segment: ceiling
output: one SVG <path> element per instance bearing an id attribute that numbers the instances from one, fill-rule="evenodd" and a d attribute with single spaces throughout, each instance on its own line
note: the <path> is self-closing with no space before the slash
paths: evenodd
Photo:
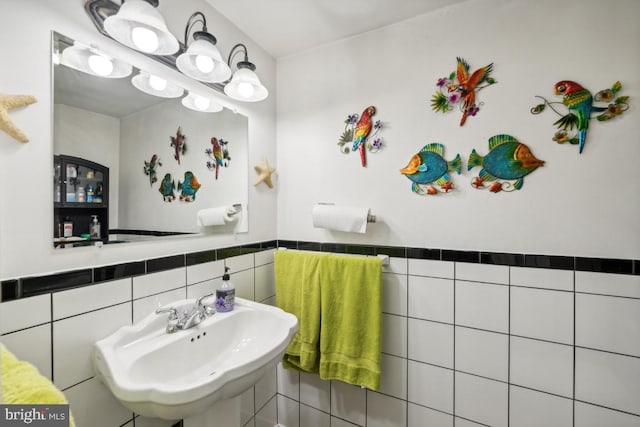
<path id="1" fill-rule="evenodd" d="M 311 48 L 398 22 L 414 16 L 430 12 L 466 0 L 242 0 L 205 0 L 275 58 L 285 57 Z"/>

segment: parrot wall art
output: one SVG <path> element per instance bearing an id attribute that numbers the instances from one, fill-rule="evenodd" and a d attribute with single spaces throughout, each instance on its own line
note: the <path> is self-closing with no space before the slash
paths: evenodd
<path id="1" fill-rule="evenodd" d="M 361 163 L 362 167 L 366 167 L 367 163 L 366 158 L 366 151 L 375 152 L 379 151 L 382 145 L 382 140 L 377 136 L 383 126 L 379 120 L 374 122 L 372 116 L 376 114 L 377 110 L 374 106 L 369 106 L 363 111 L 361 115 L 355 114 L 349 115 L 345 121 L 345 128 L 339 140 L 338 144 L 342 152 L 346 154 L 357 149 L 360 154 Z"/>
<path id="2" fill-rule="evenodd" d="M 205 149 L 205 153 L 211 159 L 206 162 L 206 167 L 210 170 L 215 171 L 215 178 L 217 181 L 219 174 L 219 168 L 222 166 L 227 167 L 231 159 L 227 146 L 228 142 L 221 138 L 212 137 L 210 141 L 212 146 L 213 147 Z"/>
<path id="3" fill-rule="evenodd" d="M 171 141 L 170 146 L 174 148 L 174 157 L 180 165 L 180 155 L 184 155 L 186 152 L 186 137 L 181 131 L 181 127 L 178 127 L 175 138 L 174 136 L 170 136 Z"/>
<path id="4" fill-rule="evenodd" d="M 561 101 L 551 102 L 541 96 L 535 96 L 544 101 L 531 109 L 531 114 L 541 114 L 547 106 L 561 117 L 554 124 L 557 130 L 552 140 L 560 144 L 567 142 L 579 145 L 579 154 L 583 152 L 587 138 L 589 126 L 592 116 L 596 113 L 595 119 L 600 122 L 610 120 L 628 110 L 628 96 L 617 96 L 622 87 L 619 81 L 615 82 L 610 89 L 601 90 L 594 95 L 577 82 L 568 80 L 561 80 L 554 85 L 554 93 L 562 97 Z M 567 109 L 561 113 L 556 107 Z"/>
<path id="5" fill-rule="evenodd" d="M 431 100 L 431 106 L 434 111 L 445 113 L 453 110 L 455 105 L 459 105 L 462 115 L 459 126 L 463 126 L 469 116 L 475 116 L 478 112 L 482 103 L 476 102 L 476 94 L 479 90 L 496 83 L 495 79 L 489 76 L 493 69 L 493 62 L 470 73 L 470 67 L 466 60 L 457 56 L 457 66 L 455 71 L 451 72 L 448 77 L 439 78 L 436 85 L 437 89 Z"/>
<path id="6" fill-rule="evenodd" d="M 501 134 L 490 137 L 488 143 L 490 152 L 484 156 L 479 155 L 474 148 L 468 159 L 467 169 L 470 170 L 478 166 L 482 167 L 478 176 L 472 180 L 472 186 L 478 189 L 488 188 L 491 192 L 510 191 L 518 190 L 522 188 L 525 176 L 529 174 L 539 167 L 543 166 L 545 162 L 536 158 L 532 153 L 528 146 L 520 142 L 511 135 Z M 485 182 L 490 184 L 485 188 Z"/>
<path id="7" fill-rule="evenodd" d="M 460 174 L 461 170 L 461 159 L 459 154 L 451 161 L 444 160 L 444 145 L 437 143 L 432 143 L 424 146 L 421 151 L 413 156 L 405 167 L 399 171 L 413 182 L 411 188 L 413 192 L 422 195 L 435 195 L 441 192 L 448 193 L 453 189 L 453 185 L 447 172 L 454 171 Z M 435 185 L 440 186 L 440 190 L 434 186 Z"/>

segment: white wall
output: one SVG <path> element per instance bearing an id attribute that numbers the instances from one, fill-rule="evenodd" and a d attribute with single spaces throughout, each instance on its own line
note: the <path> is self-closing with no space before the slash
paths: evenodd
<path id="1" fill-rule="evenodd" d="M 6 59 L 0 69 L 0 92 L 10 94 L 30 94 L 36 96 L 38 103 L 10 113 L 12 120 L 30 136 L 30 143 L 22 144 L 0 132 L 0 181 L 5 182 L 22 182 L 23 190 L 7 192 L 0 203 L 0 279 L 132 260 L 231 245 L 240 243 L 275 239 L 276 193 L 263 186 L 249 188 L 249 233 L 238 235 L 219 235 L 189 240 L 172 240 L 168 242 L 140 243 L 101 248 L 79 248 L 72 251 L 54 251 L 50 242 L 53 217 L 51 183 L 52 169 L 52 119 L 53 113 L 51 83 L 51 31 L 55 30 L 74 39 L 85 41 L 129 61 L 134 65 L 175 79 L 187 89 L 199 89 L 217 97 L 216 92 L 191 81 L 177 72 L 163 69 L 155 61 L 140 56 L 99 34 L 85 13 L 80 0 L 45 2 L 34 0 L 1 0 L 0 27 L 4 36 L 0 42 L 0 56 Z M 201 0 L 187 0 L 178 2 L 164 1 L 159 6 L 173 34 L 182 37 L 188 17 L 198 9 L 206 14 L 209 29 L 216 35 L 220 49 L 225 55 L 236 42 L 244 42 L 264 84 L 275 94 L 275 61 L 229 22 Z M 256 165 L 264 155 L 275 165 L 275 101 L 273 96 L 255 105 L 237 105 L 238 111 L 249 117 L 249 165 Z M 232 107 L 226 98 L 220 101 Z"/>
<path id="2" fill-rule="evenodd" d="M 119 174 L 120 120 L 110 116 L 61 104 L 54 104 L 54 125 L 53 129 L 54 147 L 54 154 L 58 155 L 63 154 L 83 158 L 105 166 L 109 168 L 110 176 L 109 191 L 109 228 L 116 228 L 118 224 L 117 220 L 119 193 L 119 187 L 117 178 Z"/>
<path id="3" fill-rule="evenodd" d="M 637 259 L 640 255 L 640 182 L 637 178 L 637 161 L 640 157 L 638 107 L 640 56 L 637 43 L 640 38 L 640 2 L 629 0 L 610 2 L 574 0 L 505 0 L 471 1 L 278 60 L 278 157 L 280 184 L 278 199 L 278 237 L 282 239 L 399 245 L 407 246 Z M 474 190 L 469 183 L 478 169 L 452 177 L 456 190 L 448 195 L 418 196 L 410 191 L 411 182 L 398 172 L 428 142 L 444 143 L 447 161 L 460 153 L 465 163 L 473 147 L 482 155 L 488 152 L 487 138 L 500 133 L 509 133 L 528 145 L 536 156 L 548 163 L 528 176 L 521 191 L 495 194 Z M 580 156 L 577 147 L 553 143 L 555 115 L 550 111 L 534 117 L 529 110 L 538 103 L 535 94 L 560 101 L 553 93 L 554 83 L 564 79 L 575 80 L 595 92 L 621 80 L 624 94 L 631 96 L 631 110 L 606 124 L 592 121 L 585 150 Z M 479 101 L 484 103 L 478 115 L 459 128 L 460 113 L 438 114 L 429 108 L 437 79 L 455 70 L 456 56 L 465 57 L 474 69 L 493 61 L 496 84 L 479 92 Z M 384 150 L 368 156 L 369 167 L 361 168 L 357 154 L 342 155 L 336 146 L 348 114 L 359 113 L 370 104 L 379 110 L 374 118 L 383 121 Z M 371 208 L 380 221 L 364 235 L 334 233 L 312 227 L 311 210 L 316 201 Z"/>
<path id="4" fill-rule="evenodd" d="M 189 110 L 182 106 L 179 99 L 164 102 L 125 117 L 121 121 L 120 172 L 120 208 L 118 212 L 118 228 L 163 231 L 198 232 L 202 229 L 196 223 L 198 210 L 236 204 L 247 205 L 248 182 L 247 148 L 247 118 L 227 109 L 217 113 L 201 113 Z M 212 148 L 210 141 L 213 136 L 230 142 L 227 146 L 231 160 L 228 167 L 220 167 L 217 181 L 214 172 L 207 169 L 206 162 L 211 159 L 205 154 L 205 149 Z M 193 202 L 179 201 L 180 192 L 177 188 L 178 182 L 184 182 L 184 173 L 190 170 L 201 184 Z M 158 190 L 166 173 L 171 173 L 176 186 L 174 193 L 177 199 L 166 203 Z M 157 154 L 162 164 L 157 170 L 157 182 L 150 186 L 149 177 L 142 173 L 143 161 L 149 161 L 153 154 Z M 180 158 L 180 165 L 174 158 L 174 148 L 170 146 L 171 136 L 175 137 L 179 125 L 185 138 L 186 151 Z M 246 222 L 242 221 L 236 225 L 236 231 L 247 231 Z"/>

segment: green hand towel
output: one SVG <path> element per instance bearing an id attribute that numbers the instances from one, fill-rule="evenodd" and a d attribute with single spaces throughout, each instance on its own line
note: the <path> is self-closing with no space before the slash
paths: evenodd
<path id="1" fill-rule="evenodd" d="M 288 346 L 282 361 L 285 368 L 296 369 L 308 372 L 318 372 L 319 357 L 318 348 L 320 328 L 320 288 L 321 270 L 320 263 L 321 259 L 328 255 L 308 252 L 288 251 L 277 251 L 274 255 L 274 266 L 276 290 L 276 300 L 277 306 L 286 311 L 295 315 L 298 319 L 299 329 Z"/>
<path id="2" fill-rule="evenodd" d="M 375 390 L 380 388 L 381 364 L 381 260 L 377 258 L 331 255 L 321 261 L 322 278 L 321 299 L 320 355 L 319 375 L 323 379 L 334 379 Z"/>
<path id="3" fill-rule="evenodd" d="M 8 404 L 68 404 L 62 392 L 58 390 L 50 380 L 40 374 L 36 368 L 28 362 L 19 360 L 0 343 L 0 365 L 1 403 Z M 71 412 L 69 412 L 69 426 L 74 427 L 75 425 Z"/>

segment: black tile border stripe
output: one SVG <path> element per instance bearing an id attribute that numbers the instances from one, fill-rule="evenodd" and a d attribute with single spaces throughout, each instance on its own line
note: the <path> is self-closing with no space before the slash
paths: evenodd
<path id="1" fill-rule="evenodd" d="M 339 253 L 349 253 L 365 255 L 374 255 L 383 254 L 399 258 L 433 260 L 483 264 L 593 272 L 630 275 L 640 275 L 640 260 L 577 257 L 567 256 L 491 252 L 396 246 L 351 244 L 289 240 L 271 240 L 261 242 L 170 256 L 85 269 L 80 269 L 48 275 L 34 276 L 5 280 L 0 283 L 2 302 L 30 296 L 59 291 L 114 280 L 225 259 L 230 257 L 258 252 L 279 247 L 286 247 L 292 249 Z"/>

